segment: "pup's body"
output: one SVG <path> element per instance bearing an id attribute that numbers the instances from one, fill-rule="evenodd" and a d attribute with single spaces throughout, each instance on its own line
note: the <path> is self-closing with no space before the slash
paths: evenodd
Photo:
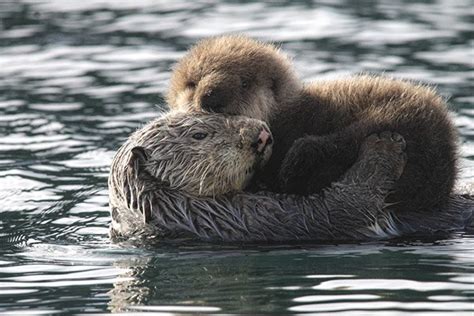
<path id="1" fill-rule="evenodd" d="M 408 161 L 404 172 L 396 185 L 394 193 L 389 196 L 388 201 L 394 203 L 393 209 L 406 212 L 431 211 L 437 206 L 444 206 L 452 190 L 456 176 L 456 133 L 443 100 L 432 91 L 424 87 L 379 77 L 358 76 L 347 79 L 317 83 L 303 90 L 302 96 L 297 103 L 283 105 L 269 122 L 275 138 L 274 152 L 263 177 L 268 185 L 273 182 L 272 170 L 280 170 L 279 177 L 281 188 L 286 192 L 305 194 L 317 192 L 339 178 L 355 162 L 361 142 L 367 135 L 387 130 L 396 131 L 406 139 Z"/>
<path id="2" fill-rule="evenodd" d="M 338 179 L 356 160 L 361 143 L 367 135 L 387 130 L 399 133 L 406 139 L 408 162 L 404 172 L 388 200 L 398 212 L 413 212 L 434 211 L 445 204 L 452 190 L 456 176 L 456 132 L 449 117 L 446 103 L 434 91 L 425 87 L 383 77 L 355 76 L 347 79 L 315 83 L 307 86 L 302 85 L 293 71 L 289 60 L 273 46 L 240 36 L 224 36 L 203 41 L 195 46 L 177 65 L 172 76 L 168 100 L 171 107 L 189 110 L 202 110 L 247 116 L 267 121 L 275 137 L 274 153 L 264 172 L 257 178 L 272 190 L 289 193 L 306 194 L 320 191 Z"/>

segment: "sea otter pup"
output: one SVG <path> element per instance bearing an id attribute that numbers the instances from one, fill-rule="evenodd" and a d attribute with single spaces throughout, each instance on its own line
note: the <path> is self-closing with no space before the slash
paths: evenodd
<path id="1" fill-rule="evenodd" d="M 274 153 L 264 172 L 257 177 L 269 189 L 288 193 L 307 194 L 320 191 L 338 179 L 356 160 L 360 146 L 367 135 L 387 130 L 395 131 L 406 139 L 408 162 L 404 172 L 388 200 L 398 212 L 417 211 L 432 211 L 445 204 L 452 190 L 456 176 L 456 155 L 457 135 L 448 114 L 448 110 L 444 100 L 430 88 L 384 77 L 366 76 L 355 76 L 343 79 L 303 85 L 298 79 L 287 56 L 282 53 L 274 46 L 242 36 L 224 36 L 204 40 L 199 43 L 174 67 L 167 99 L 172 109 L 194 109 L 248 116 L 266 121 L 272 130 L 275 140 Z"/>
<path id="2" fill-rule="evenodd" d="M 385 198 L 403 171 L 406 159 L 404 151 L 405 143 L 400 135 L 388 132 L 370 136 L 363 141 L 357 161 L 339 180 L 324 190 L 322 195 L 299 196 L 269 192 L 248 193 L 242 191 L 252 176 L 253 171 L 264 166 L 271 151 L 272 139 L 264 122 L 244 117 L 201 113 L 191 114 L 172 112 L 152 121 L 133 134 L 118 151 L 113 160 L 109 180 L 109 194 L 112 219 L 111 234 L 113 238 L 145 237 L 152 240 L 173 239 L 187 239 L 211 241 L 235 241 L 244 242 L 306 240 L 333 241 L 348 241 L 387 238 L 415 232 L 426 234 L 439 230 L 446 231 L 464 228 L 466 221 L 472 217 L 473 204 L 468 205 L 461 199 L 454 201 L 453 207 L 435 216 L 420 217 L 415 214 L 404 217 L 386 210 Z"/>

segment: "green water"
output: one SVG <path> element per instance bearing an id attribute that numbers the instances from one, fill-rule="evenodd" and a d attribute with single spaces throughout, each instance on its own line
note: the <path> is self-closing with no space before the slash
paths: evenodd
<path id="1" fill-rule="evenodd" d="M 471 315 L 474 311 L 474 233 L 457 234 L 441 240 L 403 240 L 379 243 L 344 245 L 296 245 L 235 247 L 212 245 L 165 246 L 147 249 L 111 244 L 107 236 L 109 221 L 107 187 L 108 166 L 115 151 L 128 135 L 141 124 L 156 116 L 163 105 L 171 67 L 197 39 L 228 32 L 241 32 L 266 40 L 278 42 L 293 58 L 298 71 L 305 80 L 336 77 L 359 72 L 385 73 L 435 85 L 440 93 L 448 98 L 461 136 L 461 160 L 460 185 L 474 183 L 474 97 L 473 93 L 474 31 L 473 1 L 279 1 L 270 3 L 226 1 L 202 1 L 38 0 L 4 1 L 0 2 L 0 315 L 23 314 L 62 314 L 123 312 L 179 314 L 184 313 L 245 313 L 369 315 Z"/>

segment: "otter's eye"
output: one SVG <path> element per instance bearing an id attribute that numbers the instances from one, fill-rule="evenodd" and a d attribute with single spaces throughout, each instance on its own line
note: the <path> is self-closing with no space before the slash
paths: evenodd
<path id="1" fill-rule="evenodd" d="M 248 88 L 249 84 L 250 83 L 246 80 L 242 80 L 241 83 L 242 88 Z"/>
<path id="2" fill-rule="evenodd" d="M 196 83 L 192 81 L 188 81 L 186 84 L 186 87 L 189 88 L 194 89 L 196 87 Z"/>
<path id="3" fill-rule="evenodd" d="M 199 132 L 194 134 L 193 133 L 192 138 L 193 138 L 197 140 L 201 140 L 207 137 L 208 135 L 207 133 Z"/>

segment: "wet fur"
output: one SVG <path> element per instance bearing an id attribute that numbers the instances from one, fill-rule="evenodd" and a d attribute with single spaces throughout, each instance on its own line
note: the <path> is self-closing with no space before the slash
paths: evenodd
<path id="1" fill-rule="evenodd" d="M 262 155 L 256 155 L 252 144 L 262 129 L 269 129 L 264 122 L 244 117 L 202 114 L 196 113 L 191 116 L 184 113 L 174 112 L 163 116 L 158 120 L 150 122 L 131 136 L 125 145 L 126 149 L 118 151 L 115 161 L 127 160 L 132 154 L 139 155 L 144 162 L 141 167 L 160 181 L 164 185 L 174 190 L 182 190 L 196 195 L 207 196 L 212 196 L 237 190 L 241 190 L 247 185 L 256 169 L 266 162 L 271 154 L 271 148 L 266 148 Z M 197 140 L 192 137 L 197 133 L 206 133 L 206 138 L 202 140 Z"/>
<path id="2" fill-rule="evenodd" d="M 232 138 L 232 133 L 238 133 L 238 127 L 259 126 L 254 120 L 211 114 L 201 114 L 189 115 L 171 113 L 153 121 L 134 133 L 118 151 L 113 160 L 109 180 L 109 194 L 112 219 L 111 235 L 115 240 L 128 239 L 150 240 L 154 241 L 168 239 L 237 242 L 261 242 L 302 240 L 335 241 L 349 241 L 388 238 L 410 233 L 430 234 L 438 230 L 449 231 L 463 228 L 472 215 L 472 208 L 461 208 L 467 205 L 461 200 L 456 200 L 461 204 L 455 211 L 447 212 L 440 218 L 431 216 L 422 220 L 416 216 L 401 219 L 386 209 L 385 197 L 401 174 L 405 163 L 403 140 L 391 133 L 383 133 L 379 136 L 373 135 L 364 141 L 357 161 L 340 180 L 325 189 L 321 195 L 313 194 L 307 197 L 269 192 L 248 193 L 236 190 L 234 185 L 224 181 L 221 187 L 222 194 L 211 196 L 201 196 L 197 190 L 196 181 L 202 178 L 203 169 L 196 168 L 196 163 L 193 159 L 196 152 L 210 150 L 207 143 L 215 145 L 218 138 Z M 217 179 L 226 177 L 230 174 L 240 174 L 245 178 L 252 176 L 247 174 L 248 153 L 246 147 L 238 147 L 242 155 L 235 155 L 242 163 L 236 160 L 233 171 L 226 168 L 219 169 L 222 175 L 214 174 Z M 202 129 L 204 124 L 209 132 L 214 128 L 217 136 L 197 146 L 192 145 L 192 139 L 184 137 L 189 129 Z M 187 176 L 178 180 L 179 186 L 170 185 L 170 179 L 185 172 Z M 222 133 L 222 124 L 230 124 L 232 132 Z M 211 150 L 227 150 L 224 145 L 220 146 Z M 186 171 L 195 169 L 200 171 L 193 173 Z M 136 148 L 145 148 L 145 154 Z M 170 163 L 178 168 L 166 167 Z M 184 160 L 172 158 L 179 155 Z"/>
<path id="3" fill-rule="evenodd" d="M 256 177 L 268 189 L 287 193 L 304 194 L 319 192 L 336 180 L 355 162 L 361 142 L 368 135 L 386 130 L 398 132 L 407 140 L 408 163 L 389 200 L 397 212 L 432 212 L 445 206 L 454 184 L 457 172 L 457 134 L 449 116 L 446 103 L 432 88 L 386 77 L 361 75 L 338 80 L 314 82 L 305 86 L 298 80 L 287 57 L 272 45 L 241 36 L 224 36 L 201 41 L 174 68 L 168 98 L 171 107 L 183 109 L 202 109 L 215 112 L 243 115 L 265 120 L 270 126 L 275 138 L 274 152 L 264 172 Z"/>

